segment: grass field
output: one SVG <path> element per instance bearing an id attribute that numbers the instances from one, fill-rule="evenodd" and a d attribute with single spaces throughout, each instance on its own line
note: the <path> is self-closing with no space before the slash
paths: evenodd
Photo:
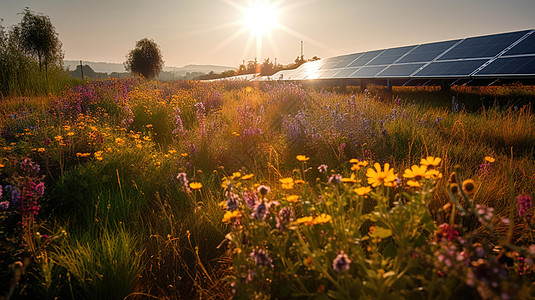
<path id="1" fill-rule="evenodd" d="M 535 88 L 519 86 L 489 87 L 453 87 L 452 95 L 425 88 L 395 88 L 388 97 L 379 86 L 362 92 L 350 88 L 345 92 L 307 88 L 292 83 L 202 82 L 180 81 L 166 83 L 127 79 L 86 82 L 57 95 L 7 98 L 0 103 L 0 233 L 0 288 L 8 298 L 109 299 L 271 298 L 408 299 L 517 299 L 533 297 L 535 243 L 531 197 L 535 194 L 535 117 L 530 103 L 535 99 Z"/>

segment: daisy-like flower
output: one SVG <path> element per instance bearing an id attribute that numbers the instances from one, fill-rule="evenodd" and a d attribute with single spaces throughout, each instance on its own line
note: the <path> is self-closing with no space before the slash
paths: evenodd
<path id="1" fill-rule="evenodd" d="M 403 175 L 404 178 L 408 178 L 413 179 L 416 181 L 418 181 L 424 178 L 426 178 L 427 174 L 427 166 L 425 165 L 420 166 L 416 165 L 413 165 L 410 169 L 406 169 Z"/>
<path id="2" fill-rule="evenodd" d="M 297 202 L 299 200 L 300 196 L 296 195 L 290 195 L 286 197 L 286 200 L 289 202 Z"/>
<path id="3" fill-rule="evenodd" d="M 330 222 L 332 219 L 332 217 L 330 215 L 323 213 L 318 216 L 319 217 L 314 218 L 314 220 L 313 221 L 315 225 L 318 225 Z"/>
<path id="4" fill-rule="evenodd" d="M 198 182 L 191 182 L 189 185 L 190 188 L 194 190 L 199 189 L 201 189 L 203 187 L 202 183 Z"/>
<path id="5" fill-rule="evenodd" d="M 438 157 L 428 156 L 424 159 L 421 159 L 420 164 L 424 166 L 431 167 L 436 167 L 440 164 L 441 160 L 442 159 Z"/>
<path id="6" fill-rule="evenodd" d="M 294 185 L 294 181 L 293 178 L 289 177 L 288 178 L 284 178 L 279 180 L 282 185 L 281 187 L 284 189 L 293 189 Z"/>
<path id="7" fill-rule="evenodd" d="M 396 180 L 397 176 L 394 172 L 393 167 L 391 170 L 389 163 L 385 163 L 383 172 L 379 163 L 375 163 L 374 166 L 375 169 L 371 168 L 368 168 L 366 175 L 368 178 L 368 184 L 370 184 L 374 187 L 385 184 L 386 185 L 392 185 Z"/>
<path id="8" fill-rule="evenodd" d="M 438 180 L 436 179 L 441 179 L 443 177 L 442 173 L 435 169 L 431 169 L 433 170 L 428 170 L 427 173 L 426 178 L 431 179 Z"/>
<path id="9" fill-rule="evenodd" d="M 303 162 L 307 161 L 311 158 L 304 156 L 306 155 L 297 155 L 296 157 L 298 161 Z"/>
<path id="10" fill-rule="evenodd" d="M 324 164 L 323 164 L 319 166 L 318 167 L 318 171 L 321 173 L 325 173 L 327 172 L 328 166 Z"/>
<path id="11" fill-rule="evenodd" d="M 235 219 L 239 219 L 241 216 L 241 214 L 239 210 L 235 210 L 233 211 L 227 211 L 223 217 L 222 222 L 225 223 L 232 223 Z"/>
<path id="12" fill-rule="evenodd" d="M 465 194 L 469 196 L 473 195 L 475 192 L 476 188 L 476 184 L 472 179 L 468 179 L 462 182 L 462 189 Z"/>
<path id="13" fill-rule="evenodd" d="M 358 181 L 355 179 L 355 175 L 353 172 L 349 178 L 342 178 L 342 182 L 345 183 L 355 183 Z"/>
<path id="14" fill-rule="evenodd" d="M 245 175 L 241 177 L 242 180 L 246 180 L 250 179 L 254 177 L 254 175 L 252 172 L 251 174 Z"/>
<path id="15" fill-rule="evenodd" d="M 421 185 L 419 181 L 409 180 L 408 182 L 407 180 L 407 185 L 410 187 L 421 187 Z"/>
<path id="16" fill-rule="evenodd" d="M 312 216 L 308 216 L 306 217 L 298 218 L 296 221 L 297 224 L 302 224 L 310 226 L 315 224 L 314 219 Z"/>
<path id="17" fill-rule="evenodd" d="M 367 187 L 361 187 L 354 189 L 354 192 L 358 194 L 356 195 L 362 196 L 366 195 L 370 193 L 372 189 L 370 186 L 365 186 Z"/>
<path id="18" fill-rule="evenodd" d="M 353 171 L 357 171 L 364 167 L 365 167 L 369 164 L 368 163 L 367 161 L 360 161 L 357 159 L 351 159 L 350 162 L 352 165 L 351 170 Z"/>
<path id="19" fill-rule="evenodd" d="M 495 162 L 495 158 L 494 158 L 490 156 L 486 156 L 484 159 L 484 161 L 488 162 L 490 163 Z"/>

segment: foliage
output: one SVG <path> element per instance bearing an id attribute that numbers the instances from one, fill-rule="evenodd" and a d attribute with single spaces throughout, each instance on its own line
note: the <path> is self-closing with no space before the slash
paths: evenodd
<path id="1" fill-rule="evenodd" d="M 62 65 L 63 54 L 61 50 L 62 45 L 58 37 L 58 35 L 48 16 L 38 15 L 27 8 L 24 11 L 22 20 L 20 24 L 20 39 L 21 45 L 25 51 L 34 56 L 37 56 L 40 70 L 43 62 L 47 70 L 49 63 L 52 63 Z"/>
<path id="2" fill-rule="evenodd" d="M 127 59 L 125 63 L 125 69 L 135 74 L 143 76 L 144 78 L 151 79 L 157 76 L 163 68 L 164 64 L 163 57 L 160 48 L 152 39 L 145 38 L 136 42 L 136 47 L 127 54 Z"/>
<path id="3" fill-rule="evenodd" d="M 532 292 L 524 284 L 532 279 L 533 210 L 531 198 L 535 193 L 533 151 L 535 122 L 529 107 L 487 107 L 469 112 L 469 99 L 460 88 L 455 103 L 441 99 L 430 91 L 405 91 L 403 98 L 385 99 L 376 86 L 362 93 L 344 93 L 306 88 L 294 83 L 203 82 L 181 81 L 167 83 L 134 79 L 93 81 L 44 97 L 10 97 L 0 103 L 0 237 L 1 291 L 12 289 L 16 297 L 98 298 L 111 289 L 107 282 L 113 282 L 117 298 L 147 295 L 163 298 L 230 298 L 234 289 L 236 297 L 309 298 L 340 298 L 367 295 L 373 298 L 413 298 L 523 296 Z M 534 95 L 529 88 L 480 89 L 487 96 Z M 14 203 L 13 190 L 36 204 L 23 211 Z M 22 162 L 32 170 L 39 166 L 38 175 L 21 172 Z M 22 216 L 35 216 L 25 232 Z M 457 182 L 445 176 L 454 170 Z"/>

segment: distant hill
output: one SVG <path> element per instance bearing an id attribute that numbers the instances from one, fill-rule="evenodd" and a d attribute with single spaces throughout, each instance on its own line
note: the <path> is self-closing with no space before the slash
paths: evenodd
<path id="1" fill-rule="evenodd" d="M 187 65 L 183 67 L 164 67 L 163 71 L 166 72 L 174 73 L 175 76 L 186 76 L 187 73 L 201 73 L 206 74 L 212 71 L 215 73 L 220 73 L 229 70 L 237 70 L 233 67 L 220 66 L 214 65 Z M 117 63 L 95 62 L 86 61 L 82 61 L 83 65 L 87 65 L 91 67 L 95 72 L 106 73 L 110 74 L 113 73 L 122 73 L 127 72 L 125 69 L 123 64 Z M 68 60 L 64 60 L 64 66 L 72 71 L 77 69 L 80 64 L 80 61 Z"/>

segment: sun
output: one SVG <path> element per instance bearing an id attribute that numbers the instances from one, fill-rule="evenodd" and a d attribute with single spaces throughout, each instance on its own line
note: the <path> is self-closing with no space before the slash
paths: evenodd
<path id="1" fill-rule="evenodd" d="M 272 28 L 276 27 L 277 23 L 277 10 L 274 4 L 270 4 L 268 0 L 255 0 L 250 2 L 248 7 L 243 10 L 244 15 L 242 21 L 244 28 L 250 31 L 251 34 L 257 37 L 261 37 L 265 35 L 270 34 Z"/>

